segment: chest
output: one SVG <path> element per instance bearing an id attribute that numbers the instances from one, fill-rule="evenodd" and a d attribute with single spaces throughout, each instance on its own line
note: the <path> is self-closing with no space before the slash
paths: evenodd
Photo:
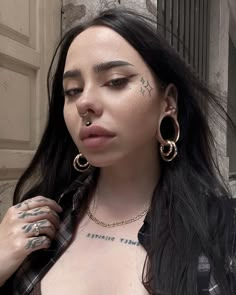
<path id="1" fill-rule="evenodd" d="M 97 225 L 86 218 L 76 231 L 75 237 L 71 244 L 42 280 L 41 285 L 42 295 L 63 294 L 68 294 L 73 295 L 77 294 L 84 295 L 100 294 L 104 295 L 117 294 L 128 295 L 132 294 L 139 295 L 146 295 L 147 293 L 142 284 L 142 273 L 146 256 L 146 252 L 139 243 L 137 238 L 137 234 L 141 224 L 138 224 L 120 229 L 107 229 Z"/>

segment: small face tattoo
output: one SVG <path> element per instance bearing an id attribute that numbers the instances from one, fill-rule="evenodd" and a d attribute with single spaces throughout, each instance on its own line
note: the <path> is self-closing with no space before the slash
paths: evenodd
<path id="1" fill-rule="evenodd" d="M 142 86 L 140 89 L 141 94 L 144 96 L 145 94 L 145 90 Z"/>
<path id="2" fill-rule="evenodd" d="M 146 90 L 147 90 L 149 94 L 149 96 L 151 96 L 151 92 L 153 89 L 154 88 L 150 86 L 152 85 L 150 85 L 148 80 L 146 80 L 142 77 L 140 80 L 140 82 L 141 82 L 143 86 L 142 85 L 140 91 L 144 97 L 145 91 Z"/>

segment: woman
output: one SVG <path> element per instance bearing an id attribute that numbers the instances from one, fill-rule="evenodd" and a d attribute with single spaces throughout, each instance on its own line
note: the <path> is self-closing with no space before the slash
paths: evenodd
<path id="1" fill-rule="evenodd" d="M 86 24 L 77 26 L 67 33 L 61 43 L 60 55 L 52 82 L 48 123 L 41 142 L 33 160 L 17 185 L 14 197 L 15 205 L 8 210 L 0 227 L 1 271 L 0 276 L 3 294 L 121 294 L 143 295 L 148 294 L 188 295 L 203 294 L 235 294 L 235 279 L 234 262 L 235 248 L 234 203 L 220 179 L 219 172 L 213 156 L 213 138 L 205 113 L 201 110 L 200 99 L 210 104 L 222 115 L 222 109 L 213 95 L 200 83 L 168 44 L 157 32 L 151 21 L 129 10 L 114 9 L 105 11 Z"/>

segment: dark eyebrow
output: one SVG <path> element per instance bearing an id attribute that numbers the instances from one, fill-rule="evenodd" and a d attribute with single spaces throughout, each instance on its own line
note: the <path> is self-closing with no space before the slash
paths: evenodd
<path id="1" fill-rule="evenodd" d="M 66 71 L 63 75 L 63 80 L 67 79 L 68 78 L 72 78 L 70 79 L 77 78 L 81 77 L 81 71 L 79 70 L 73 70 L 71 71 Z"/>
<path id="2" fill-rule="evenodd" d="M 133 66 L 133 65 L 125 61 L 117 60 L 115 61 L 111 61 L 98 64 L 94 65 L 93 68 L 94 72 L 97 73 L 103 72 L 111 69 L 116 67 L 129 66 Z M 68 71 L 63 74 L 63 80 L 69 78 L 77 78 L 81 77 L 81 71 L 79 70 L 71 70 L 73 71 Z"/>
<path id="3" fill-rule="evenodd" d="M 129 66 L 133 66 L 133 65 L 125 61 L 117 60 L 115 61 L 111 61 L 98 64 L 93 67 L 95 73 L 97 73 L 109 70 L 116 67 Z"/>

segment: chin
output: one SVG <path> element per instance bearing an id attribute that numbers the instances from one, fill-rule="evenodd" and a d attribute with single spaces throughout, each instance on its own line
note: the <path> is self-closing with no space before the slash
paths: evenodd
<path id="1" fill-rule="evenodd" d="M 104 155 L 102 156 L 90 156 L 86 157 L 88 161 L 91 165 L 95 167 L 102 168 L 112 166 L 116 164 L 119 161 L 118 158 L 105 156 Z"/>
<path id="2" fill-rule="evenodd" d="M 113 164 L 113 162 L 109 161 L 89 161 L 89 163 L 93 166 L 98 168 L 102 168 L 106 167 L 114 165 Z"/>

